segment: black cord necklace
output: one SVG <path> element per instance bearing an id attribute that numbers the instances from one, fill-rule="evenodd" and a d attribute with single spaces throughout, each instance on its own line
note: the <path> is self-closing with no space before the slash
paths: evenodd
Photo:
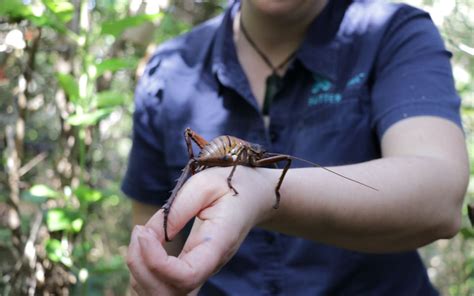
<path id="1" fill-rule="evenodd" d="M 253 48 L 260 56 L 263 60 L 269 67 L 272 71 L 271 75 L 267 77 L 266 82 L 266 87 L 264 99 L 263 109 L 262 111 L 263 115 L 268 115 L 269 108 L 277 92 L 281 89 L 282 85 L 282 77 L 278 73 L 278 71 L 287 65 L 293 58 L 296 54 L 296 50 L 292 53 L 282 62 L 275 67 L 272 63 L 268 57 L 256 44 L 252 39 L 243 25 L 242 16 L 241 16 L 239 21 L 240 25 L 240 29 L 243 34 L 247 40 Z"/>

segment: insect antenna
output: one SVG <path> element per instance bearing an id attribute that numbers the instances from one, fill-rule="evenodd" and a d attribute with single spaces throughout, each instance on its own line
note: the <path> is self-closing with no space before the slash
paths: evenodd
<path id="1" fill-rule="evenodd" d="M 306 160 L 305 159 L 290 155 L 283 155 L 291 159 L 301 161 L 311 165 L 315 167 L 318 167 L 322 169 L 332 173 L 338 176 L 343 178 L 361 185 L 373 190 L 378 191 L 380 191 L 378 189 L 366 184 L 351 178 L 343 175 L 337 172 L 327 168 L 319 164 Z M 273 153 L 267 153 L 269 152 L 265 153 L 270 156 L 276 156 L 281 155 L 283 154 Z"/>

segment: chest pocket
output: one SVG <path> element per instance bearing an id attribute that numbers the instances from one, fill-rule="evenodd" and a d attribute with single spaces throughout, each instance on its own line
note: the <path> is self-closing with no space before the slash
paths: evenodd
<path id="1" fill-rule="evenodd" d="M 301 116 L 297 128 L 293 152 L 297 155 L 326 166 L 333 165 L 341 165 L 365 161 L 377 157 L 379 148 L 372 129 L 370 125 L 370 110 L 366 93 L 360 91 L 356 93 L 350 92 L 344 94 L 343 98 L 340 102 L 315 106 L 308 106 Z"/>
<path id="2" fill-rule="evenodd" d="M 350 129 L 356 123 L 360 122 L 364 118 L 362 101 L 357 98 L 353 98 L 349 99 L 345 99 L 337 103 L 321 105 L 320 106 L 310 107 L 301 115 L 300 128 L 308 128 L 316 127 L 321 130 L 332 129 Z"/>

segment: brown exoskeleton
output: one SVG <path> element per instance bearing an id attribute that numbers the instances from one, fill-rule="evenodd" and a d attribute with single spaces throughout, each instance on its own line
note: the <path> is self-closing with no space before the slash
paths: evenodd
<path id="1" fill-rule="evenodd" d="M 318 167 L 351 181 L 377 191 L 377 189 L 353 179 L 342 175 L 320 165 L 303 159 L 288 155 L 271 153 L 265 151 L 260 145 L 251 143 L 232 136 L 225 135 L 214 138 L 212 141 L 208 142 L 203 138 L 188 127 L 184 134 L 189 156 L 189 161 L 183 170 L 183 172 L 166 203 L 162 208 L 164 212 L 164 231 L 166 241 L 170 241 L 167 232 L 167 226 L 168 216 L 173 202 L 179 190 L 184 183 L 189 173 L 194 174 L 210 167 L 214 167 L 218 166 L 223 167 L 232 166 L 232 169 L 227 179 L 228 188 L 234 191 L 234 195 L 239 193 L 232 185 L 231 180 L 237 166 L 240 165 L 254 167 L 264 167 L 270 165 L 275 165 L 281 161 L 285 161 L 286 163 L 275 189 L 276 201 L 273 206 L 276 210 L 279 207 L 280 197 L 279 189 L 288 170 L 291 164 L 292 160 L 300 160 L 308 163 L 313 166 Z M 201 150 L 197 158 L 195 157 L 192 149 L 192 141 L 194 141 Z"/>

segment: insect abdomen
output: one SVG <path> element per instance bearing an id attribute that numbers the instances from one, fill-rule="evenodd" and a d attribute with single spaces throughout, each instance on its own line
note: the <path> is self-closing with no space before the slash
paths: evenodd
<path id="1" fill-rule="evenodd" d="M 200 152 L 198 157 L 200 161 L 213 160 L 217 159 L 221 160 L 235 148 L 241 145 L 245 145 L 246 143 L 245 141 L 235 137 L 225 135 L 217 137 L 212 140 L 205 146 L 203 148 Z"/>

